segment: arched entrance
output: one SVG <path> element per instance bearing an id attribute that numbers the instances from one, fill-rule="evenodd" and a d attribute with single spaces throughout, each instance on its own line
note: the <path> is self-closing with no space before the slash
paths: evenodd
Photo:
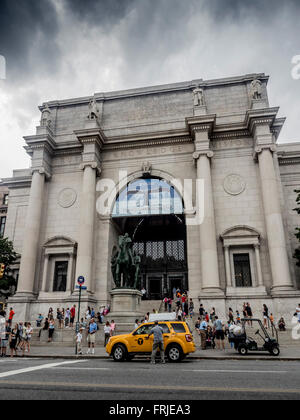
<path id="1" fill-rule="evenodd" d="M 127 232 L 133 240 L 133 248 L 136 253 L 141 256 L 141 284 L 147 291 L 148 298 L 154 300 L 161 300 L 165 295 L 172 296 L 173 287 L 188 291 L 188 275 L 186 237 L 186 226 L 182 198 L 175 189 L 166 181 L 159 178 L 152 177 L 150 178 L 141 178 L 130 182 L 119 194 L 115 203 L 112 215 L 113 220 L 122 234 Z"/>

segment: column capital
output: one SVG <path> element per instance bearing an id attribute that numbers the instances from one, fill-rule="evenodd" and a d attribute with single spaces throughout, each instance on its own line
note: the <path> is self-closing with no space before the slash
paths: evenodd
<path id="1" fill-rule="evenodd" d="M 197 151 L 193 153 L 193 158 L 196 162 L 200 157 L 201 156 L 207 156 L 207 158 L 212 158 L 214 156 L 214 152 L 210 150 L 204 150 L 202 151 Z"/>
<path id="2" fill-rule="evenodd" d="M 45 175 L 45 179 L 48 180 L 50 180 L 52 176 L 50 172 L 48 171 L 43 167 L 34 167 L 32 168 L 31 169 L 31 173 L 32 175 L 37 172 L 38 173 L 42 175 Z"/>
<path id="3" fill-rule="evenodd" d="M 257 146 L 254 148 L 253 157 L 254 160 L 257 160 L 259 154 L 261 154 L 264 150 L 268 150 L 272 153 L 276 153 L 277 152 L 277 148 L 276 144 L 268 144 L 264 145 Z"/>
<path id="4" fill-rule="evenodd" d="M 102 170 L 99 163 L 95 161 L 90 161 L 92 162 L 82 162 L 79 166 L 80 170 L 85 171 L 83 170 L 87 167 L 90 167 L 97 172 L 97 176 L 101 176 L 100 175 L 102 171 Z"/>

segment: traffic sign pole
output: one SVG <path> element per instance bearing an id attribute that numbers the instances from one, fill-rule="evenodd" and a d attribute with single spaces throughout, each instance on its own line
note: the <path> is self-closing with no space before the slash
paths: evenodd
<path id="1" fill-rule="evenodd" d="M 79 276 L 77 281 L 79 285 L 79 294 L 78 311 L 78 318 L 76 328 L 76 336 L 79 332 L 80 320 L 80 313 L 81 301 L 81 297 L 84 281 L 85 283 L 85 280 L 83 276 Z M 75 351 L 75 355 L 77 355 L 78 351 L 77 340 L 77 336 L 76 338 Z M 84 289 L 86 289 L 85 287 Z"/>

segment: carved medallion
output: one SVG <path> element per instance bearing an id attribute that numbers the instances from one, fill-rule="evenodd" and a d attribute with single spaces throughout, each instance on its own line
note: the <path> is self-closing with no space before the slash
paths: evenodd
<path id="1" fill-rule="evenodd" d="M 77 197 L 77 193 L 73 189 L 69 188 L 64 188 L 59 194 L 58 199 L 58 203 L 61 207 L 66 208 L 68 208 L 72 206 L 76 201 Z"/>
<path id="2" fill-rule="evenodd" d="M 226 192 L 231 195 L 238 195 L 242 193 L 245 189 L 246 187 L 246 183 L 244 179 L 240 175 L 234 174 L 229 174 L 225 179 L 223 185 L 225 192 Z"/>

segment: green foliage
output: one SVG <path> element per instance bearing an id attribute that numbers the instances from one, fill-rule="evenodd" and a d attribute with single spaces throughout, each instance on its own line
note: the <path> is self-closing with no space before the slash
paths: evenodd
<path id="1" fill-rule="evenodd" d="M 297 193 L 297 200 L 296 198 L 297 207 L 293 210 L 296 211 L 299 215 L 300 213 L 300 190 L 295 190 L 295 193 Z M 293 257 L 297 260 L 296 264 L 299 268 L 300 266 L 300 247 L 296 249 Z M 300 228 L 296 228 L 296 232 L 295 235 L 299 242 L 300 244 Z"/>
<path id="2" fill-rule="evenodd" d="M 2 279 L 0 279 L 0 290 L 3 295 L 9 296 L 11 287 L 16 286 L 16 282 L 11 274 L 10 267 L 17 259 L 17 255 L 13 247 L 13 243 L 6 238 L 0 238 L 0 263 L 4 263 L 5 267 L 4 275 Z"/>

